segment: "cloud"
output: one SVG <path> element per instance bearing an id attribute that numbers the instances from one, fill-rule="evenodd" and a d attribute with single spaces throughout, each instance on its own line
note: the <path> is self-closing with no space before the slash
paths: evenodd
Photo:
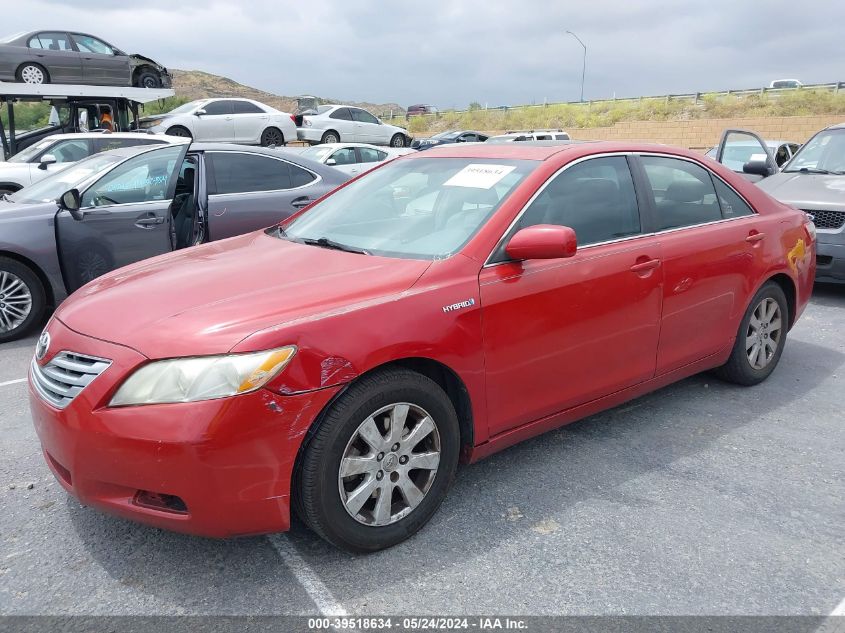
<path id="1" fill-rule="evenodd" d="M 551 3 L 546 0 L 499 1 L 481 0 L 432 0 L 422 3 L 386 3 L 380 0 L 287 2 L 272 0 L 208 0 L 203 4 L 150 0 L 138 5 L 87 0 L 27 0 L 4 8 L 4 29 L 10 32 L 60 27 L 94 33 L 124 49 L 148 55 L 170 67 L 202 70 L 283 95 L 308 94 L 372 102 L 432 103 L 441 107 L 462 107 L 473 101 L 495 105 L 578 99 L 583 49 L 565 30 L 575 31 L 588 46 L 585 94 L 587 99 L 757 87 L 779 77 L 796 77 L 807 83 L 840 80 L 841 23 L 845 22 L 845 3 L 773 0 L 763 3 L 716 0 L 706 3 L 673 0 L 594 0 L 584 3 Z"/>

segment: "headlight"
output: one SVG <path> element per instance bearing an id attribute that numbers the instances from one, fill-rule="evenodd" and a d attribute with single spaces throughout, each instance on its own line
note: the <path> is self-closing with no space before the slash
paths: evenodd
<path id="1" fill-rule="evenodd" d="M 189 402 L 221 398 L 249 392 L 259 389 L 282 371 L 296 352 L 294 345 L 277 349 L 255 353 L 183 358 L 158 361 L 145 365 L 133 373 L 121 386 L 110 402 L 110 406 L 117 406 Z"/>
<path id="2" fill-rule="evenodd" d="M 157 120 L 144 121 L 141 125 L 142 128 L 150 128 L 158 126 L 162 124 L 164 120 L 165 119 L 155 119 Z"/>

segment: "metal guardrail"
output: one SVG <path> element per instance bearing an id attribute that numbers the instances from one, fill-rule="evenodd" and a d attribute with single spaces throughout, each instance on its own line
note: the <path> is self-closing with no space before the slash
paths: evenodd
<path id="1" fill-rule="evenodd" d="M 741 96 L 762 95 L 780 96 L 784 94 L 799 91 L 813 90 L 828 91 L 838 94 L 840 90 L 845 90 L 845 82 L 834 82 L 830 83 L 805 85 L 798 88 L 770 88 L 766 87 L 734 90 L 673 94 L 651 96 L 629 97 L 590 100 L 586 101 L 552 102 L 545 102 L 541 104 L 529 104 L 513 106 L 485 107 L 480 109 L 444 110 L 433 113 L 423 113 L 411 115 L 415 117 L 423 117 L 438 118 L 444 114 L 461 114 L 473 111 L 506 111 L 548 107 L 565 105 L 570 106 L 585 106 L 589 108 L 597 104 L 626 102 L 663 101 L 667 103 L 671 101 L 691 101 L 696 104 L 706 97 Z M 389 111 L 381 114 L 381 119 L 405 118 L 405 113 Z"/>

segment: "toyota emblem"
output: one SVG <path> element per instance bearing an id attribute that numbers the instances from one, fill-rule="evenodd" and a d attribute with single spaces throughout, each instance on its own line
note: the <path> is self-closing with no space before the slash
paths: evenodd
<path id="1" fill-rule="evenodd" d="M 40 361 L 44 358 L 49 348 L 50 342 L 50 337 L 49 333 L 45 331 L 41 335 L 38 340 L 36 345 L 35 354 L 36 359 Z"/>

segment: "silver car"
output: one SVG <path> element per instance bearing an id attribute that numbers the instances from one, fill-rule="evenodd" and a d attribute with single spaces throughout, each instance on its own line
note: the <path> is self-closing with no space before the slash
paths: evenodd
<path id="1" fill-rule="evenodd" d="M 14 34 L 0 39 L 0 81 L 40 84 L 56 83 L 65 84 L 132 86 L 147 88 L 170 88 L 173 80 L 165 67 L 149 58 L 138 54 L 128 54 L 98 37 L 83 33 L 58 30 L 50 30 Z"/>
<path id="2" fill-rule="evenodd" d="M 356 176 L 373 168 L 383 161 L 392 159 L 403 155 L 417 151 L 405 148 L 382 148 L 367 144 L 357 143 L 332 143 L 310 147 L 298 153 L 303 157 L 335 168 L 352 176 Z"/>
<path id="3" fill-rule="evenodd" d="M 410 146 L 411 138 L 406 129 L 384 123 L 367 111 L 356 106 L 336 105 L 320 105 L 311 114 L 296 115 L 297 131 L 297 138 L 310 144 L 348 142 L 368 143 L 375 145 L 387 145 L 398 148 Z"/>
<path id="4" fill-rule="evenodd" d="M 185 140 L 161 135 L 150 135 L 135 133 L 100 133 L 76 133 L 51 135 L 28 147 L 4 162 L 0 162 L 0 196 L 12 193 L 37 182 L 57 171 L 91 155 L 105 151 L 139 145 L 157 145 Z"/>
<path id="5" fill-rule="evenodd" d="M 242 98 L 218 98 L 197 100 L 182 105 L 167 113 L 144 118 L 140 124 L 141 128 L 152 132 L 192 138 L 201 142 L 229 142 L 252 145 L 271 146 L 282 146 L 297 138 L 297 130 L 291 115 L 256 101 Z"/>
<path id="6" fill-rule="evenodd" d="M 71 292 L 108 271 L 159 254 L 270 227 L 347 181 L 348 176 L 334 169 L 280 150 L 221 144 L 193 144 L 183 141 L 163 146 L 122 148 L 92 156 L 0 200 L 0 343 L 20 337 L 37 324 L 48 307 L 57 305 Z"/>

